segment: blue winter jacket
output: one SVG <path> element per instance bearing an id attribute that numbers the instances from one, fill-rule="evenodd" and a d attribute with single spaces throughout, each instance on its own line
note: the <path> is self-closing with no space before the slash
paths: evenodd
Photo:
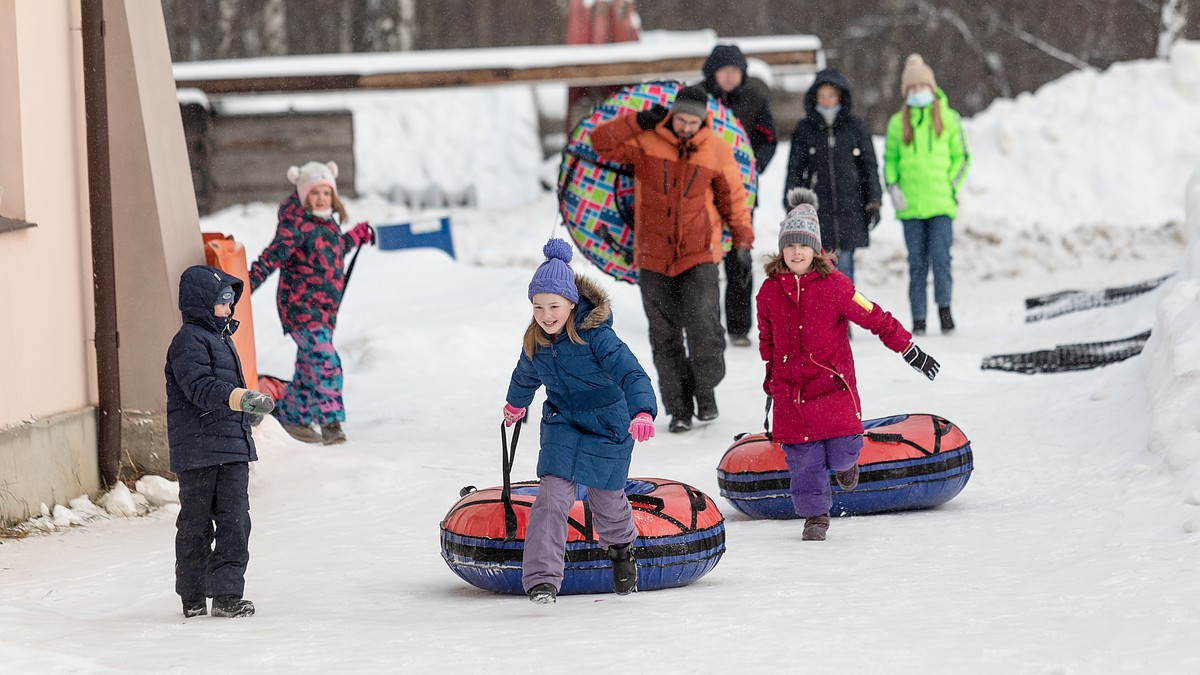
<path id="1" fill-rule="evenodd" d="M 167 402 L 167 421 L 171 471 L 178 472 L 229 463 L 255 461 L 257 457 L 248 414 L 230 409 L 228 401 L 233 389 L 246 387 L 240 361 L 231 337 L 239 323 L 232 318 L 222 319 L 214 316 L 214 305 L 220 291 L 225 285 L 234 288 L 234 308 L 243 293 L 243 281 L 208 265 L 187 268 L 181 277 L 179 289 L 179 305 L 183 318 L 183 325 L 174 337 L 168 350 L 165 369 Z"/>
<path id="2" fill-rule="evenodd" d="M 546 386 L 546 398 L 541 419 L 541 448 L 537 470 L 538 476 L 553 475 L 598 489 L 623 489 L 626 483 L 634 442 L 628 430 L 633 417 L 642 411 L 657 416 L 657 404 L 650 379 L 628 347 L 613 331 L 610 303 L 605 293 L 591 281 L 577 275 L 576 282 L 580 297 L 576 307 L 576 329 L 584 344 L 575 344 L 562 330 L 549 346 L 539 348 L 532 359 L 523 352 L 513 373 L 506 401 L 514 407 L 527 408 L 539 386 Z"/>

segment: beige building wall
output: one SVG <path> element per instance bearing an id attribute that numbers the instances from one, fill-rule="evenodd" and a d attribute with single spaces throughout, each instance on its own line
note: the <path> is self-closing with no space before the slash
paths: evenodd
<path id="1" fill-rule="evenodd" d="M 51 503 L 98 490 L 95 435 L 91 281 L 81 56 L 78 1 L 69 0 L 0 0 L 0 187 L 4 187 L 0 216 L 35 223 L 36 227 L 0 233 L 0 272 L 16 292 L 6 295 L 4 330 L 0 330 L 0 488 L 0 518 L 36 514 L 43 500 Z"/>
<path id="2" fill-rule="evenodd" d="M 41 504 L 67 503 L 72 497 L 99 492 L 95 409 L 97 398 L 92 281 L 80 0 L 0 0 L 0 189 L 0 216 L 10 223 L 23 221 L 37 225 L 0 233 L 0 278 L 5 278 L 3 328 L 0 332 L 0 526 L 37 515 Z M 178 277 L 185 267 L 205 260 L 160 3 L 155 0 L 107 0 L 104 4 L 120 366 L 123 478 L 167 470 L 163 368 L 166 349 L 180 322 L 176 302 Z"/>

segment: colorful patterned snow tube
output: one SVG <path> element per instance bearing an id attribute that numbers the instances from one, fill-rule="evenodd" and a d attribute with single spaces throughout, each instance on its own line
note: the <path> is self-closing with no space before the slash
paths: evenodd
<path id="1" fill-rule="evenodd" d="M 558 182 L 560 212 L 564 223 L 580 251 L 601 270 L 619 280 L 636 284 L 638 273 L 633 259 L 634 189 L 631 166 L 606 161 L 591 147 L 590 133 L 597 125 L 623 114 L 634 114 L 658 104 L 670 106 L 682 84 L 672 81 L 644 83 L 627 87 L 615 93 L 576 125 L 564 150 Z M 731 110 L 710 96 L 707 108 L 712 112 L 713 131 L 733 148 L 746 191 L 748 207 L 754 207 L 757 188 L 754 156 L 748 137 Z M 723 247 L 728 251 L 733 242 L 727 228 L 723 236 Z"/>
<path id="2" fill-rule="evenodd" d="M 655 478 L 630 478 L 625 488 L 639 535 L 634 544 L 638 568 L 638 590 L 645 591 L 687 585 L 703 576 L 715 567 L 725 550 L 724 518 L 714 502 L 701 491 L 680 482 Z M 521 579 L 524 541 L 529 509 L 537 495 L 537 481 L 513 483 L 511 491 L 516 520 L 516 536 L 507 542 L 502 490 L 499 486 L 468 493 L 451 508 L 441 524 L 441 554 L 451 569 L 468 584 L 498 593 L 523 594 Z M 559 595 L 612 592 L 611 562 L 593 534 L 591 512 L 586 501 L 586 487 L 580 486 L 577 500 L 570 511 L 565 572 Z"/>
<path id="3" fill-rule="evenodd" d="M 833 506 L 830 515 L 848 516 L 934 507 L 949 501 L 964 488 L 973 469 L 973 457 L 969 441 L 956 425 L 936 415 L 912 414 L 864 421 L 864 445 L 859 458 L 860 482 L 854 491 L 843 491 L 831 477 Z M 720 460 L 717 471 L 720 492 L 738 511 L 755 518 L 796 519 L 789 492 L 790 479 L 782 449 L 762 434 L 740 436 Z"/>

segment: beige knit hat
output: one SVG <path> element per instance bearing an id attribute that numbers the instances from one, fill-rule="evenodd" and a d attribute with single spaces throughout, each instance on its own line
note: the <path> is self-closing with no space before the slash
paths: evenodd
<path id="1" fill-rule="evenodd" d="M 905 95 L 909 88 L 914 85 L 927 85 L 936 90 L 937 86 L 933 71 L 924 61 L 920 54 L 912 53 L 906 59 L 905 64 L 901 77 L 901 96 Z"/>

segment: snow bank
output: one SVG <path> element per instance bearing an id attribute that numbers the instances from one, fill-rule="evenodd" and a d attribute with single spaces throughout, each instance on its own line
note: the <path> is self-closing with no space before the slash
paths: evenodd
<path id="1" fill-rule="evenodd" d="M 1188 247 L 1184 257 L 1184 268 L 1179 278 L 1167 287 L 1156 308 L 1156 318 L 1151 338 L 1142 355 L 1146 388 L 1150 412 L 1150 437 L 1147 449 L 1163 458 L 1165 467 L 1169 472 L 1182 474 L 1183 498 L 1189 504 L 1200 506 L 1200 279 L 1197 275 L 1200 270 L 1200 170 L 1196 170 L 1189 181 L 1186 198 Z M 1184 525 L 1187 532 L 1200 532 L 1200 512 Z"/>

